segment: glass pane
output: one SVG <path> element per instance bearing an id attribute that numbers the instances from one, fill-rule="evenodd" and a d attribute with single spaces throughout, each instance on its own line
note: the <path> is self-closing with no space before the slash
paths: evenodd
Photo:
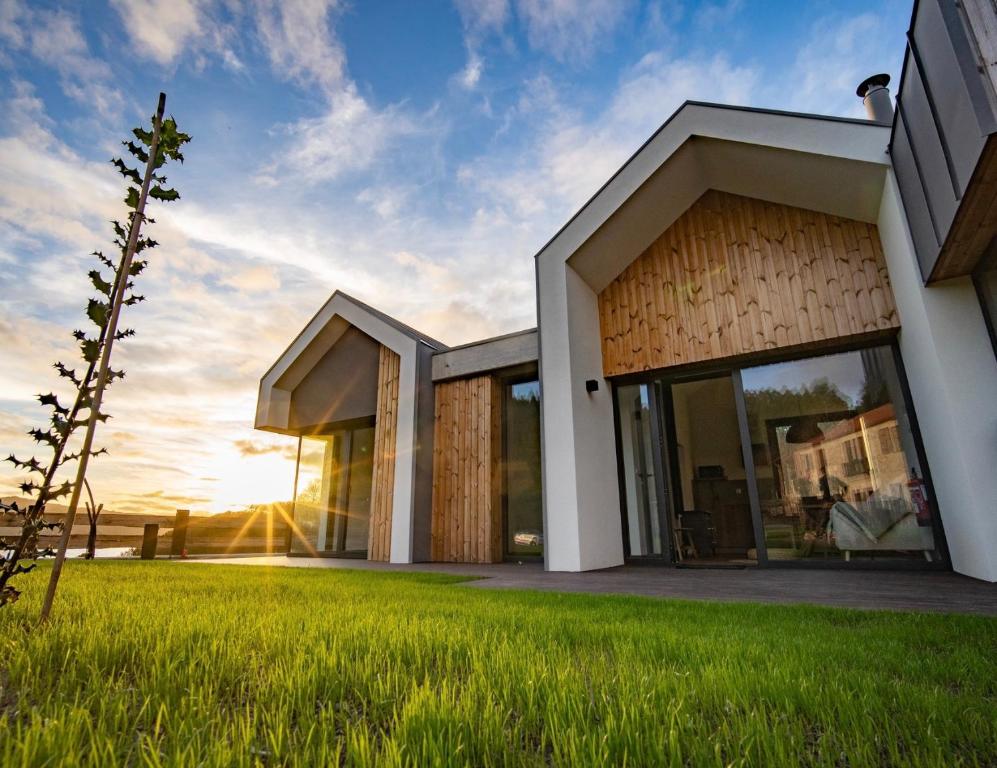
<path id="1" fill-rule="evenodd" d="M 342 546 L 342 551 L 355 552 L 367 550 L 372 490 L 372 483 L 374 428 L 370 427 L 356 430 L 352 432 L 349 472 L 349 489 L 344 520 L 345 524 L 345 535 Z"/>
<path id="2" fill-rule="evenodd" d="M 673 519 L 676 552 L 680 561 L 735 561 L 749 564 L 756 561 L 754 534 L 732 379 L 725 376 L 673 384 L 671 388 L 672 406 L 676 439 L 673 447 L 679 475 L 675 483 L 675 497 L 681 497 L 682 508 Z"/>
<path id="3" fill-rule="evenodd" d="M 329 513 L 335 502 L 331 480 L 337 438 L 336 434 L 301 438 L 296 490 L 293 513 L 294 527 L 291 542 L 291 552 L 315 554 L 324 550 L 328 524 Z"/>
<path id="4" fill-rule="evenodd" d="M 653 463 L 651 421 L 648 385 L 625 385 L 618 389 L 618 419 L 620 430 L 630 556 L 663 555 L 663 541 L 655 489 L 655 469 Z"/>
<path id="5" fill-rule="evenodd" d="M 937 556 L 929 505 L 891 348 L 878 348 L 744 369 L 743 382 L 768 554 L 771 559 L 826 558 L 915 557 L 930 560 Z"/>
<path id="6" fill-rule="evenodd" d="M 512 555 L 543 555 L 543 524 L 541 486 L 539 381 L 531 381 L 510 385 L 506 391 L 505 420 L 506 424 L 505 451 L 507 509 L 506 514 L 506 551 Z"/>

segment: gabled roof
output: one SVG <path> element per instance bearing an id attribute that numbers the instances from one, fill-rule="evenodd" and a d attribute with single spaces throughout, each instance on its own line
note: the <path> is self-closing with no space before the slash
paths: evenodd
<path id="1" fill-rule="evenodd" d="M 606 284 L 709 188 L 866 221 L 875 221 L 889 160 L 886 151 L 890 125 L 873 121 L 686 101 L 537 253 L 535 258 L 568 261 L 595 291 Z"/>
<path id="2" fill-rule="evenodd" d="M 304 327 L 295 337 L 261 378 L 266 379 L 284 359 L 289 351 L 312 329 L 315 322 L 337 298 L 341 301 L 346 301 L 405 335 L 437 351 L 444 351 L 450 348 L 441 342 L 405 324 L 377 309 L 342 291 L 337 289 L 312 317 Z"/>
<path id="3" fill-rule="evenodd" d="M 339 295 L 359 307 L 380 318 L 381 320 L 414 339 L 436 350 L 442 351 L 449 349 L 447 345 L 399 321 L 393 317 L 337 289 L 333 296 Z"/>
<path id="4" fill-rule="evenodd" d="M 446 345 L 408 326 L 341 291 L 335 291 L 261 378 L 257 408 L 256 427 L 281 432 L 287 432 L 291 393 L 318 362 L 339 340 L 348 329 L 354 327 L 401 356 L 402 381 L 414 388 L 416 358 L 420 344 L 434 351 L 445 351 Z"/>

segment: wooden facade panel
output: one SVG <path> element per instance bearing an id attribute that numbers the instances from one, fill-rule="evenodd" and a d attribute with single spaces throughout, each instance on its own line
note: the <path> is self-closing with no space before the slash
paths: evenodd
<path id="1" fill-rule="evenodd" d="M 388 561 L 390 557 L 395 462 L 400 374 L 400 356 L 381 344 L 379 355 L 374 447 L 371 506 L 368 547 L 368 560 Z"/>
<path id="2" fill-rule="evenodd" d="M 482 563 L 498 562 L 502 559 L 500 478 L 501 436 L 501 389 L 494 377 L 482 376 L 437 384 L 435 388 L 435 409 L 432 518 L 432 559 L 436 561 Z"/>
<path id="3" fill-rule="evenodd" d="M 608 376 L 725 358 L 777 348 L 817 344 L 839 338 L 900 327 L 876 225 L 711 190 L 706 193 L 623 272 L 598 295 L 604 374 Z"/>

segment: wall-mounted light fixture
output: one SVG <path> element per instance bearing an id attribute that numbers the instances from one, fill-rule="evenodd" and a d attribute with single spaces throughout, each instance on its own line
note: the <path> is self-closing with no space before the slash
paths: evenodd
<path id="1" fill-rule="evenodd" d="M 595 392 L 599 390 L 599 385 L 598 380 L 594 379 L 588 379 L 585 383 L 586 392 L 590 394 Z"/>

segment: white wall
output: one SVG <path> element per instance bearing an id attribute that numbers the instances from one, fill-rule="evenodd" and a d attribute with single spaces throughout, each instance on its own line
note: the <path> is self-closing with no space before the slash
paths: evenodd
<path id="1" fill-rule="evenodd" d="M 543 383 L 543 409 L 546 561 L 548 570 L 574 571 L 604 568 L 624 563 L 611 390 L 603 377 L 596 293 L 568 265 L 553 259 L 539 261 L 539 312 L 541 320 L 541 375 Z M 590 394 L 585 391 L 585 380 L 596 379 L 600 384 L 597 392 Z"/>
<path id="2" fill-rule="evenodd" d="M 997 581 L 997 364 L 975 290 L 968 277 L 929 286 L 923 284 L 894 177 L 890 171 L 885 186 L 878 225 L 901 323 L 900 345 L 954 569 L 982 580 Z"/>

